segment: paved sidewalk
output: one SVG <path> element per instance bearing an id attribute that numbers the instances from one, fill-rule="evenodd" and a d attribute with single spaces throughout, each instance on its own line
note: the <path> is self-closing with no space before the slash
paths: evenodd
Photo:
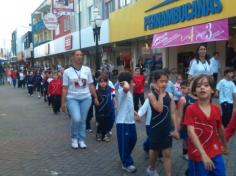
<path id="1" fill-rule="evenodd" d="M 0 88 L 0 172 L 0 176 L 85 176 L 126 176 L 130 175 L 137 176 L 144 176 L 146 167 L 149 164 L 142 150 L 142 143 L 145 137 L 145 133 L 144 124 L 137 125 L 138 133 L 138 140 L 133 154 L 135 163 L 138 169 L 137 173 L 133 174 L 128 174 L 122 171 L 117 149 L 115 131 L 113 128 L 113 137 L 111 143 L 96 142 L 94 133 L 88 134 L 86 142 L 89 148 L 85 150 L 72 150 L 70 146 L 69 131 L 69 121 L 65 114 L 54 115 L 52 111 L 43 100 L 36 97 L 29 97 L 24 89 L 14 89 L 7 86 L 0 87 Z M 173 147 L 173 176 L 184 176 L 187 162 L 181 158 L 181 141 L 175 141 Z M 228 172 L 228 176 L 236 176 L 236 137 L 234 137 L 229 146 L 231 150 L 230 156 L 225 157 Z M 162 164 L 158 163 L 158 170 L 161 176 L 164 176 Z M 93 120 L 93 128 L 96 126 Z"/>

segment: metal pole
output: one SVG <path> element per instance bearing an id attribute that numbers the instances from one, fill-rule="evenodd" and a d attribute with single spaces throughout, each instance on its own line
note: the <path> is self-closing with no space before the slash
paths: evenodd
<path id="1" fill-rule="evenodd" d="M 81 49 L 81 11 L 80 7 L 81 9 L 80 4 L 80 0 L 78 1 L 79 3 L 79 39 L 80 51 Z"/>
<path id="2" fill-rule="evenodd" d="M 96 44 L 96 70 L 99 70 L 100 68 L 100 58 L 99 53 L 98 38 L 99 34 L 97 33 L 99 32 L 98 29 L 97 25 L 95 25 L 95 31 L 94 29 L 95 34 L 95 38 L 96 42 L 95 40 Z"/>

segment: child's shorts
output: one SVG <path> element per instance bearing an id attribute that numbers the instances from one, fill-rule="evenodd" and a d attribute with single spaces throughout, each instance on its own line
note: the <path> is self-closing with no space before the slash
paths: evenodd
<path id="1" fill-rule="evenodd" d="M 211 159 L 215 165 L 215 169 L 212 171 L 210 171 L 206 170 L 204 165 L 202 161 L 197 162 L 195 161 L 189 160 L 188 176 L 226 176 L 226 174 L 224 162 L 222 155 L 219 155 Z"/>
<path id="2" fill-rule="evenodd" d="M 172 148 L 172 138 L 171 136 L 167 136 L 163 137 L 154 138 L 154 136 L 150 135 L 150 149 L 154 150 L 158 150 L 159 151 L 164 150 L 170 148 Z"/>
<path id="3" fill-rule="evenodd" d="M 180 132 L 180 135 L 181 139 L 186 140 L 187 140 L 188 136 L 187 131 L 187 127 L 186 126 L 182 126 L 179 132 Z"/>

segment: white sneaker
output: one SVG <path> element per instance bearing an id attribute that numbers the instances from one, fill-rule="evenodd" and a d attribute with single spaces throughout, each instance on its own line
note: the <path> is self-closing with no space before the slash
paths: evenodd
<path id="1" fill-rule="evenodd" d="M 159 175 L 156 170 L 151 170 L 150 167 L 148 167 L 146 173 L 147 171 L 147 176 L 159 176 Z"/>
<path id="2" fill-rule="evenodd" d="M 78 140 L 73 138 L 71 140 L 71 147 L 74 149 L 78 149 L 79 145 L 78 147 Z"/>
<path id="3" fill-rule="evenodd" d="M 87 147 L 87 145 L 83 142 L 85 141 L 79 141 L 79 145 L 81 149 L 86 149 Z"/>
<path id="4" fill-rule="evenodd" d="M 127 167 L 123 166 L 122 165 L 122 169 L 130 173 L 132 173 L 136 172 L 137 169 L 136 168 L 134 165 L 131 165 Z"/>

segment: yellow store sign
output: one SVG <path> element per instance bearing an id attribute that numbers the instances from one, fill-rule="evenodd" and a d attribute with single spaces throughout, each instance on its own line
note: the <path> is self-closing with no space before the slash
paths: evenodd
<path id="1" fill-rule="evenodd" d="M 171 30 L 199 24 L 217 20 L 231 17 L 236 16 L 236 9 L 235 11 L 236 4 L 236 0 L 140 0 L 134 4 L 122 9 L 115 12 L 111 14 L 110 19 L 110 36 L 111 42 L 113 42 L 131 39 Z"/>

